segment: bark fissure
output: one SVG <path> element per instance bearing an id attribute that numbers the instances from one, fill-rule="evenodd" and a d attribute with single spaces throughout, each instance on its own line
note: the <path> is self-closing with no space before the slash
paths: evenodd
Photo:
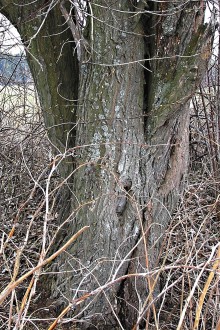
<path id="1" fill-rule="evenodd" d="M 58 2 L 48 14 L 43 25 L 35 38 L 31 39 L 41 25 L 48 7 L 43 0 L 31 5 L 25 0 L 26 7 L 17 7 L 6 0 L 0 0 L 0 5 L 4 7 L 4 12 L 12 22 L 16 22 L 23 39 L 27 43 L 31 40 L 29 51 L 36 57 L 36 61 L 28 54 L 28 59 L 39 94 L 46 124 L 51 140 L 59 152 L 71 147 L 77 147 L 73 162 L 63 162 L 61 170 L 64 176 L 76 169 L 70 183 L 72 191 L 71 200 L 65 214 L 72 213 L 72 217 L 62 229 L 54 247 L 55 250 L 62 240 L 86 225 L 91 227 L 82 238 L 57 260 L 56 264 L 59 274 L 48 281 L 55 297 L 59 297 L 62 290 L 65 304 L 85 292 L 90 292 L 111 280 L 116 272 L 118 277 L 125 274 L 152 270 L 156 265 L 162 237 L 177 202 L 183 176 L 187 166 L 188 130 L 188 108 L 187 101 L 201 79 L 210 51 L 210 27 L 203 25 L 203 9 L 200 1 L 186 2 L 182 9 L 176 10 L 172 2 L 163 3 L 148 1 L 148 7 L 140 0 L 134 7 L 134 2 L 122 0 L 96 1 L 97 5 L 90 1 L 90 12 L 94 16 L 89 19 L 84 34 L 91 36 L 89 60 L 79 63 L 76 53 L 76 41 L 61 14 Z M 107 292 L 109 300 L 126 329 L 130 329 L 136 322 L 139 308 L 143 306 L 149 292 L 147 279 L 136 278 L 118 282 Z M 100 293 L 95 299 L 85 303 L 83 312 L 77 316 L 77 310 L 73 311 L 78 318 L 84 318 L 98 328 L 104 329 L 108 326 L 116 329 L 118 323 L 104 294 Z M 149 14 L 158 10 L 165 10 L 168 15 L 164 16 Z M 40 14 L 30 20 L 31 10 Z M 24 24 L 17 22 L 20 13 Z M 85 323 L 84 328 L 91 327 L 90 323 Z M 147 62 L 137 63 L 141 59 Z M 146 8 L 148 12 L 142 13 Z"/>

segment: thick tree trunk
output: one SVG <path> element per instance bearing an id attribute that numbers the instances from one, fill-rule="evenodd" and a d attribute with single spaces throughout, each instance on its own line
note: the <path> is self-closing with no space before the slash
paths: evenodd
<path id="1" fill-rule="evenodd" d="M 98 329 L 117 328 L 120 322 L 125 329 L 132 329 L 148 299 L 156 298 L 159 288 L 158 282 L 154 287 L 156 275 L 152 276 L 151 271 L 156 268 L 163 235 L 177 202 L 187 164 L 189 111 L 188 103 L 202 77 L 211 48 L 210 27 L 203 25 L 203 0 L 185 4 L 178 0 L 178 4 L 149 1 L 147 9 L 141 0 L 136 7 L 130 0 L 107 1 L 100 0 L 89 4 L 91 16 L 85 33 L 88 37 L 89 53 L 83 52 L 79 62 L 77 59 L 74 40 L 64 21 L 58 4 L 51 8 L 41 0 L 36 3 L 36 15 L 30 18 L 30 6 L 21 9 L 10 5 L 6 6 L 11 1 L 0 1 L 5 6 L 3 11 L 17 27 L 25 41 L 31 43 L 28 58 L 40 97 L 46 123 L 52 142 L 63 152 L 67 148 L 76 146 L 72 163 L 64 162 L 62 170 L 64 176 L 74 169 L 74 175 L 70 183 L 72 190 L 70 218 L 58 240 L 56 246 L 86 224 L 91 227 L 56 263 L 60 274 L 51 281 L 51 288 L 54 297 L 60 296 L 60 290 L 67 300 L 93 290 L 125 274 L 146 273 L 150 275 L 133 277 L 116 282 L 110 289 L 101 292 L 82 307 L 75 310 L 75 318 L 85 318 L 85 328 L 95 324 Z M 20 10 L 23 24 L 17 23 Z M 42 24 L 39 33 L 33 38 L 35 31 Z M 149 287 L 154 288 L 151 298 L 149 295 Z M 156 15 L 163 12 L 166 16 Z"/>

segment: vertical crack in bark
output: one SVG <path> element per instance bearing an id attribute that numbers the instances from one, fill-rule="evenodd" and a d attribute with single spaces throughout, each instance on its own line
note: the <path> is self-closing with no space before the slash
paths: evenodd
<path id="1" fill-rule="evenodd" d="M 118 314 L 120 321 L 125 329 L 131 328 L 135 323 L 138 317 L 137 312 L 134 306 L 138 306 L 138 305 L 148 289 L 146 279 L 131 279 L 129 278 L 122 281 L 117 292 Z M 154 32 L 154 16 L 149 14 L 149 10 L 155 10 L 155 5 L 153 2 L 149 2 L 149 7 L 147 9 L 148 13 L 142 15 L 141 20 L 143 28 L 144 34 L 145 51 L 144 58 L 151 59 L 154 54 L 154 41 L 155 37 Z M 144 72 L 144 84 L 143 107 L 143 121 L 145 140 L 146 142 L 148 133 L 147 130 L 148 120 L 148 116 L 151 110 L 152 104 L 151 96 L 152 90 L 152 73 L 150 61 L 146 60 L 144 64 L 145 69 Z M 146 268 L 143 241 L 139 242 L 143 234 L 140 225 L 138 234 L 133 246 L 136 246 L 130 257 L 125 274 L 143 271 L 143 266 L 146 272 Z M 144 228 L 148 227 L 146 213 L 146 209 L 141 207 L 140 214 L 141 219 L 135 221 L 142 221 L 142 227 Z M 128 304 L 128 296 L 130 302 Z M 144 184 L 144 177 L 143 180 L 143 185 Z M 141 203 L 143 205 L 143 199 Z M 143 155 L 140 156 L 142 159 Z"/>
<path id="2" fill-rule="evenodd" d="M 145 82 L 144 86 L 143 109 L 143 115 L 144 119 L 143 121 L 144 125 L 145 139 L 147 139 L 148 135 L 148 118 L 151 112 L 153 100 L 152 99 L 152 95 L 153 95 L 152 91 L 153 69 L 151 65 L 151 60 L 155 53 L 155 17 L 153 14 L 149 14 L 150 11 L 155 11 L 157 4 L 152 1 L 148 1 L 148 7 L 146 7 L 146 13 L 143 14 L 141 19 L 143 27 L 144 34 L 145 52 L 145 58 L 146 60 L 144 64 L 145 69 L 144 72 L 144 78 Z"/>
<path id="3" fill-rule="evenodd" d="M 122 281 L 118 289 L 117 293 L 118 315 L 121 323 L 125 329 L 131 328 L 135 323 L 138 317 L 136 307 L 140 298 L 141 294 L 138 282 L 143 280 L 141 279 L 129 278 Z M 126 275 L 130 273 L 138 273 L 142 264 L 141 260 L 139 260 L 140 253 L 143 249 L 139 246 L 144 242 L 140 240 L 143 234 L 141 228 L 134 243 L 135 248 L 131 254 L 129 259 L 131 260 L 128 263 L 127 268 L 124 274 Z M 146 213 L 145 207 L 141 212 L 141 217 L 142 225 L 145 229 L 146 223 L 146 218 L 145 211 Z M 146 291 L 148 290 L 146 281 Z"/>
<path id="4" fill-rule="evenodd" d="M 119 309 L 118 313 L 119 319 L 123 326 L 124 327 L 126 322 L 126 318 L 125 309 L 126 302 L 124 298 L 125 294 L 125 284 L 126 280 L 123 280 L 121 283 L 117 292 L 117 304 Z M 129 263 L 126 271 L 125 274 L 126 275 L 128 274 L 130 263 Z"/>

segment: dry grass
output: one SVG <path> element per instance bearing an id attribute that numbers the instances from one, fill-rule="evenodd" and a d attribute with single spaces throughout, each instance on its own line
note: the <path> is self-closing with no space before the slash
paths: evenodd
<path id="1" fill-rule="evenodd" d="M 216 184 L 205 177 L 200 178 L 191 173 L 188 178 L 188 183 L 180 205 L 175 215 L 172 220 L 166 239 L 169 243 L 162 257 L 166 259 L 165 267 L 167 268 L 163 273 L 163 287 L 165 291 L 160 308 L 160 315 L 161 320 L 164 325 L 161 329 L 198 329 L 194 327 L 196 312 L 200 301 L 201 310 L 199 329 L 204 330 L 215 329 L 219 316 L 219 260 L 215 263 L 219 246 L 220 223 L 216 209 L 216 199 L 213 195 L 209 185 Z M 207 292 L 204 291 L 205 284 L 210 274 L 214 274 L 211 283 L 209 283 Z M 182 327 L 177 326 L 180 322 L 181 316 L 183 316 Z M 203 292 L 205 301 L 203 304 L 200 298 Z M 213 273 L 213 267 L 215 268 Z"/>
<path id="2" fill-rule="evenodd" d="M 220 224 L 219 182 L 216 172 L 215 156 L 212 152 L 214 130 L 210 136 L 209 123 L 200 102 L 200 109 L 194 107 L 191 124 L 191 156 L 190 171 L 187 177 L 185 189 L 178 207 L 166 234 L 164 248 L 161 255 L 161 262 L 163 266 L 161 278 L 161 296 L 159 308 L 156 312 L 157 323 L 159 329 L 187 329 L 212 330 L 216 328 L 220 317 L 219 312 L 220 301 L 219 296 L 219 254 Z M 32 89 L 28 92 L 27 86 L 23 90 L 19 86 L 19 93 L 10 87 L 1 98 L 2 120 L 0 128 L 0 191 L 1 236 L 0 259 L 0 290 L 5 289 L 8 284 L 23 276 L 42 261 L 42 251 L 46 251 L 44 239 L 52 243 L 52 238 L 57 229 L 53 221 L 59 211 L 57 207 L 59 196 L 59 189 L 54 190 L 60 183 L 58 172 L 51 172 L 49 153 L 51 153 L 50 146 L 42 121 L 40 110 Z M 34 294 L 35 278 L 25 278 L 9 295 L 0 308 L 0 329 L 45 329 L 49 324 L 53 324 L 54 318 L 57 313 L 52 314 L 49 320 L 44 317 L 44 310 L 29 308 L 34 305 L 37 298 Z M 47 200 L 45 192 L 50 196 L 50 218 L 46 223 L 47 227 L 45 232 L 45 204 Z M 149 325 L 149 329 L 155 329 L 153 317 Z M 50 184 L 47 192 L 48 178 L 50 178 Z M 52 301 L 53 306 L 55 311 L 56 301 Z"/>

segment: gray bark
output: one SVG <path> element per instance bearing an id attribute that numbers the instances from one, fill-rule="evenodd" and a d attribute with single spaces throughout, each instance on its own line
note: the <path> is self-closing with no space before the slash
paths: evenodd
<path id="1" fill-rule="evenodd" d="M 68 133 L 72 131 L 66 147 L 82 146 L 77 148 L 71 165 L 64 162 L 62 172 L 65 176 L 73 169 L 77 169 L 69 184 L 73 193 L 71 197 L 71 217 L 57 240 L 55 248 L 61 244 L 73 233 L 88 224 L 91 228 L 64 254 L 56 261 L 56 268 L 61 273 L 49 281 L 53 297 L 60 297 L 60 290 L 67 301 L 91 291 L 113 279 L 126 274 L 149 272 L 159 266 L 158 259 L 161 243 L 171 215 L 177 204 L 187 166 L 189 113 L 188 102 L 201 80 L 211 51 L 211 27 L 203 24 L 204 12 L 201 1 L 195 1 L 184 5 L 184 1 L 178 1 L 178 10 L 173 2 L 167 3 L 149 2 L 147 7 L 142 0 L 135 6 L 133 1 L 107 1 L 100 0 L 90 4 L 95 19 L 89 19 L 84 35 L 88 52 L 84 51 L 82 57 L 78 63 L 73 37 L 65 24 L 58 4 L 50 11 L 40 31 L 32 41 L 28 58 L 40 97 L 46 124 L 49 128 L 51 139 L 58 149 L 64 150 Z M 138 312 L 144 304 L 149 294 L 149 283 L 153 284 L 156 277 L 151 275 L 118 281 L 109 289 L 74 310 L 75 319 L 81 318 L 87 321 L 79 328 L 90 327 L 93 323 L 98 329 L 117 328 L 119 324 L 116 315 L 125 329 L 131 329 L 138 319 Z M 33 35 L 36 27 L 40 25 L 49 6 L 42 1 L 37 1 L 36 15 L 29 21 L 30 5 L 20 8 L 2 0 L 3 12 L 17 27 L 24 41 L 28 42 Z M 172 15 L 158 16 L 152 13 L 163 11 Z M 158 295 L 159 280 L 153 294 L 154 299 Z M 42 71 L 32 55 L 41 63 Z M 62 99 L 56 91 L 61 90 Z M 22 24 L 17 20 L 22 15 Z M 78 100 L 71 102 L 65 99 Z"/>

